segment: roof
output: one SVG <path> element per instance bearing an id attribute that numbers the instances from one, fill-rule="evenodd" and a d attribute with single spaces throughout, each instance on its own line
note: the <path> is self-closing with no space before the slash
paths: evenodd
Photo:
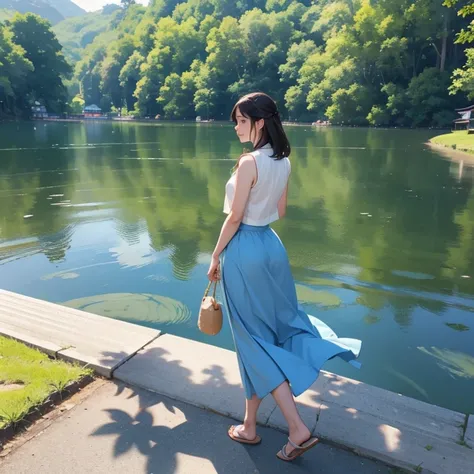
<path id="1" fill-rule="evenodd" d="M 84 107 L 84 111 L 101 111 L 101 108 L 94 104 Z"/>
<path id="2" fill-rule="evenodd" d="M 465 112 L 469 111 L 474 110 L 474 103 L 473 105 L 463 108 L 455 109 L 456 112 Z"/>

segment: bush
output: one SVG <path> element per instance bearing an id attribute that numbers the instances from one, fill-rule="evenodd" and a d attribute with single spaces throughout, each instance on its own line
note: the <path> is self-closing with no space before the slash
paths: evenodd
<path id="1" fill-rule="evenodd" d="M 371 110 L 367 117 L 369 123 L 374 126 L 382 126 L 389 125 L 390 121 L 390 116 L 387 110 L 383 106 L 374 105 Z"/>

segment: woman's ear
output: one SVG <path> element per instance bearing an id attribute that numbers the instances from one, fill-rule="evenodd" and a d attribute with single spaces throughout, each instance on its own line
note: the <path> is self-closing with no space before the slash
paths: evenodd
<path id="1" fill-rule="evenodd" d="M 264 125 L 264 119 L 259 119 L 259 120 L 255 122 L 256 126 L 259 131 L 263 129 Z"/>

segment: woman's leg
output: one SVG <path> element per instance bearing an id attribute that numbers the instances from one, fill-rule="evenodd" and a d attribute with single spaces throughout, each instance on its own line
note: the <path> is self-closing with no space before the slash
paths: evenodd
<path id="1" fill-rule="evenodd" d="M 257 412 L 262 400 L 258 398 L 255 394 L 250 400 L 246 399 L 246 412 L 243 425 L 237 426 L 234 430 L 234 435 L 242 437 L 247 439 L 252 440 L 256 437 Z"/>
<path id="2" fill-rule="evenodd" d="M 311 437 L 311 433 L 302 420 L 297 410 L 293 395 L 291 392 L 288 382 L 285 381 L 271 393 L 283 414 L 287 422 L 289 430 L 289 437 L 294 444 L 299 445 L 305 442 Z M 288 444 L 285 450 L 287 455 L 290 455 L 294 449 Z"/>

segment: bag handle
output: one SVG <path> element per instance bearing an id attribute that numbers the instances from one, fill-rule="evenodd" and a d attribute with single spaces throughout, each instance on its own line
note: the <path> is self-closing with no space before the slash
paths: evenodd
<path id="1" fill-rule="evenodd" d="M 205 297 L 207 297 L 211 288 L 212 284 L 214 284 L 213 295 L 213 302 L 212 302 L 215 309 L 218 309 L 219 307 L 218 302 L 217 304 L 215 296 L 216 298 L 217 281 L 210 281 L 205 291 L 204 296 Z"/>
<path id="2" fill-rule="evenodd" d="M 204 297 L 207 297 L 211 288 L 212 284 L 214 284 L 213 297 L 215 300 L 217 285 L 217 281 L 210 281 L 205 291 Z"/>

